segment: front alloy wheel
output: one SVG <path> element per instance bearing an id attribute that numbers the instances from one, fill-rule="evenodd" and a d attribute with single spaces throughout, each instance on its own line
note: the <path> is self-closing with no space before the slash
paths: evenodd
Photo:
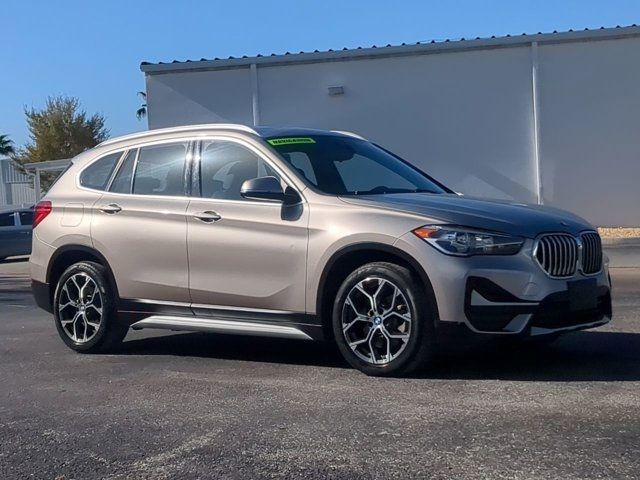
<path id="1" fill-rule="evenodd" d="M 400 355 L 407 346 L 411 333 L 411 315 L 406 298 L 398 286 L 391 281 L 377 276 L 372 276 L 364 279 L 352 287 L 343 304 L 342 315 L 342 330 L 346 341 L 349 347 L 356 356 L 365 362 L 377 365 L 383 365 L 392 361 Z"/>
<path id="2" fill-rule="evenodd" d="M 430 285 L 426 285 L 405 267 L 385 262 L 375 262 L 360 267 L 345 279 L 336 296 L 333 311 L 333 329 L 336 342 L 342 354 L 351 365 L 369 375 L 390 375 L 405 374 L 424 366 L 434 351 L 437 311 Z"/>

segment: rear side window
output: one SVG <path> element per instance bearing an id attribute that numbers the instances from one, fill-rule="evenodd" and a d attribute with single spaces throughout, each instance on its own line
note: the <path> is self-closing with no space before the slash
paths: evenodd
<path id="1" fill-rule="evenodd" d="M 110 192 L 127 194 L 131 193 L 132 176 L 137 149 L 135 149 L 128 152 L 117 173 L 110 187 Z"/>
<path id="2" fill-rule="evenodd" d="M 116 166 L 118 161 L 122 154 L 122 152 L 118 152 L 101 158 L 94 162 L 81 173 L 80 178 L 80 184 L 84 187 L 99 190 L 104 190 L 106 187 Z"/>
<path id="3" fill-rule="evenodd" d="M 133 186 L 133 193 L 139 195 L 185 196 L 184 180 L 185 162 L 188 143 L 181 143 L 157 145 L 141 148 L 135 170 Z"/>

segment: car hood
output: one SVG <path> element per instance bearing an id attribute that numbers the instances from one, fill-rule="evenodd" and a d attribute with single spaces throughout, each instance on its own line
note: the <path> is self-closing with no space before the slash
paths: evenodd
<path id="1" fill-rule="evenodd" d="M 463 226 L 533 238 L 542 233 L 549 232 L 563 232 L 576 235 L 582 231 L 594 229 L 587 221 L 571 213 L 551 207 L 507 201 L 469 197 L 452 194 L 402 193 L 396 194 L 349 196 L 340 197 L 343 201 L 351 204 L 388 209 L 424 216 L 427 221 Z"/>

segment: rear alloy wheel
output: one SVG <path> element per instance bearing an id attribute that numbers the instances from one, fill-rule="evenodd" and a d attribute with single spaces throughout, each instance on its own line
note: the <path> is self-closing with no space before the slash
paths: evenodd
<path id="1" fill-rule="evenodd" d="M 62 287 L 58 309 L 59 319 L 63 332 L 76 343 L 85 343 L 91 340 L 98 332 L 103 314 L 103 304 L 102 295 L 95 281 L 87 273 L 81 272 L 70 276 Z"/>
<path id="2" fill-rule="evenodd" d="M 408 373 L 423 365 L 431 356 L 435 339 L 435 309 L 427 300 L 419 281 L 405 268 L 394 264 L 380 262 L 366 265 L 353 272 L 344 282 L 339 291 L 334 305 L 333 320 L 335 338 L 342 353 L 351 365 L 370 375 L 390 375 Z"/>
<path id="3" fill-rule="evenodd" d="M 107 350 L 119 344 L 126 334 L 128 328 L 118 322 L 113 305 L 113 295 L 105 274 L 104 266 L 91 262 L 80 262 L 69 267 L 62 275 L 57 285 L 54 302 L 54 313 L 57 329 L 63 341 L 71 348 L 79 352 L 93 353 Z"/>

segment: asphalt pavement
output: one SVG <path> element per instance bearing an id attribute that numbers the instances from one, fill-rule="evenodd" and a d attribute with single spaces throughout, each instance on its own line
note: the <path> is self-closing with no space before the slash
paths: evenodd
<path id="1" fill-rule="evenodd" d="M 402 379 L 369 378 L 347 366 L 331 346 L 317 343 L 233 336 L 144 331 L 130 332 L 117 355 L 81 355 L 68 350 L 58 337 L 50 315 L 36 308 L 30 295 L 26 262 L 10 260 L 0 265 L 0 479 L 29 478 L 67 479 L 261 478 L 386 478 L 505 478 L 530 479 L 640 478 L 640 268 L 613 269 L 615 321 L 594 331 L 570 333 L 549 347 L 519 346 L 473 338 L 451 338 L 431 369 L 419 377 Z"/>

